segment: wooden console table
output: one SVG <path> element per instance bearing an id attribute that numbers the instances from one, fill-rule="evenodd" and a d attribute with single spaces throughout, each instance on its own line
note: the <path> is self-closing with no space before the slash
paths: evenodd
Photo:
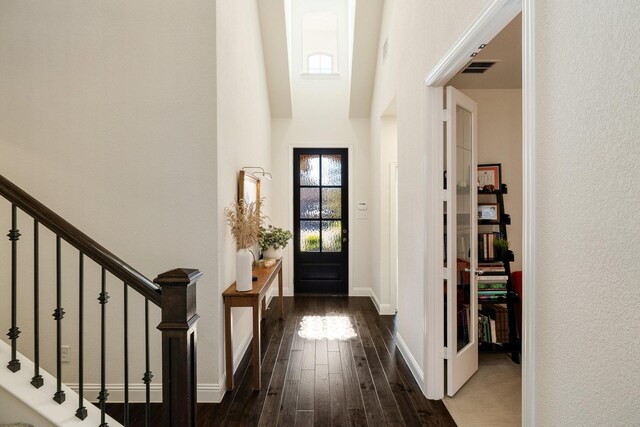
<path id="1" fill-rule="evenodd" d="M 261 318 L 266 318 L 266 301 L 265 296 L 275 277 L 278 276 L 280 318 L 284 319 L 283 294 L 282 261 L 278 260 L 275 265 L 269 268 L 257 267 L 252 272 L 259 279 L 253 282 L 252 290 L 245 292 L 237 292 L 235 282 L 223 292 L 223 298 L 225 309 L 225 343 L 226 365 L 226 376 L 227 390 L 233 390 L 233 355 L 231 326 L 232 322 L 231 307 L 252 307 L 253 311 L 252 367 L 253 375 L 253 390 L 261 390 L 261 373 L 260 324 Z M 262 316 L 260 316 L 260 308 L 262 308 Z"/>

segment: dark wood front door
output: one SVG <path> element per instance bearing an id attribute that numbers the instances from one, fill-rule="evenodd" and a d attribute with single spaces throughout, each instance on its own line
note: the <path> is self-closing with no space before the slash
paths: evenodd
<path id="1" fill-rule="evenodd" d="M 294 289 L 296 294 L 304 293 L 323 294 L 348 294 L 348 246 L 349 242 L 348 223 L 348 149 L 294 149 Z"/>

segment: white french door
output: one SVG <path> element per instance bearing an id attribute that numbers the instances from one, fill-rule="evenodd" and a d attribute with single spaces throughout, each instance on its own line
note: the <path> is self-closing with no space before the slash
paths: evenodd
<path id="1" fill-rule="evenodd" d="M 448 195 L 446 205 L 446 293 L 445 298 L 446 304 L 447 394 L 452 397 L 478 369 L 478 346 L 477 270 L 477 158 L 476 154 L 477 142 L 477 106 L 474 101 L 453 87 L 447 87 L 447 101 L 446 151 L 446 182 Z"/>

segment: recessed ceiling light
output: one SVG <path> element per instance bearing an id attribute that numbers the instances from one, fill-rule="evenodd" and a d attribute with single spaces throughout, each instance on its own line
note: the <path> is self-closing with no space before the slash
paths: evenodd
<path id="1" fill-rule="evenodd" d="M 479 53 L 475 52 L 471 54 L 471 57 L 474 57 Z"/>
<path id="2" fill-rule="evenodd" d="M 479 47 L 479 49 L 482 49 L 486 47 L 488 45 L 486 44 L 481 44 Z"/>

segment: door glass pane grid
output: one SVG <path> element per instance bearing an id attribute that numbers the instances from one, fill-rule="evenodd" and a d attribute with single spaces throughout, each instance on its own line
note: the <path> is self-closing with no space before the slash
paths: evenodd
<path id="1" fill-rule="evenodd" d="M 300 250 L 304 252 L 340 252 L 342 248 L 342 231 L 341 226 L 342 204 L 342 155 L 300 155 Z M 320 219 L 330 219 L 334 221 L 304 221 L 308 219 Z"/>

